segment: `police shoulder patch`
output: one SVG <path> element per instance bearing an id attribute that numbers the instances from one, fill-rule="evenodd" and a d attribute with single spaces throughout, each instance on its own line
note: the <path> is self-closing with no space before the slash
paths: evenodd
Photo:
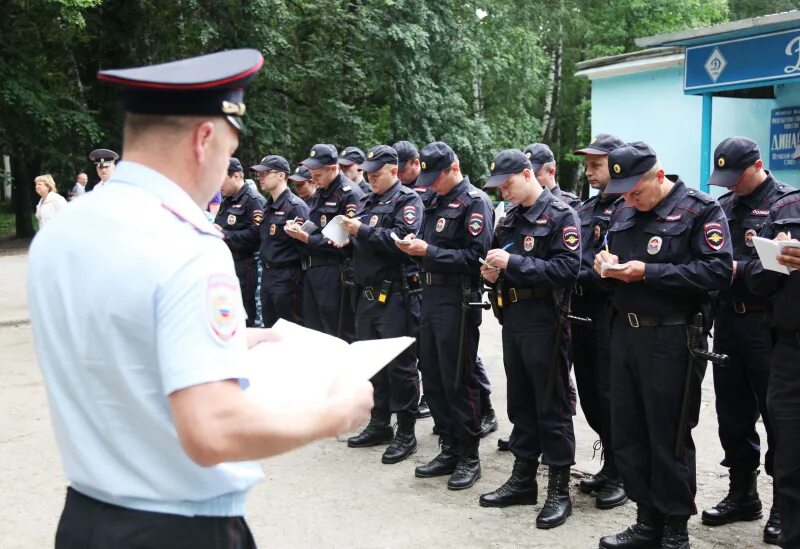
<path id="1" fill-rule="evenodd" d="M 403 219 L 407 225 L 411 225 L 415 223 L 417 219 L 417 210 L 415 205 L 409 205 L 404 207 L 402 213 Z"/>
<path id="2" fill-rule="evenodd" d="M 570 225 L 563 228 L 562 233 L 562 238 L 565 245 L 569 250 L 574 251 L 578 249 L 580 245 L 580 233 L 577 227 L 573 225 Z"/>
<path id="3" fill-rule="evenodd" d="M 260 209 L 254 209 L 252 215 L 254 223 L 259 226 L 263 219 L 263 211 Z"/>
<path id="4" fill-rule="evenodd" d="M 212 335 L 221 343 L 225 343 L 232 339 L 238 329 L 239 321 L 238 315 L 239 309 L 237 299 L 240 295 L 239 285 L 237 280 L 228 275 L 222 274 L 215 274 L 208 277 L 206 292 L 206 304 L 207 318 Z"/>
<path id="5" fill-rule="evenodd" d="M 346 217 L 351 218 L 355 216 L 356 214 L 357 209 L 357 205 L 353 203 L 345 205 L 345 213 Z"/>
<path id="6" fill-rule="evenodd" d="M 475 237 L 479 236 L 483 232 L 484 226 L 484 217 L 481 213 L 473 212 L 470 216 L 468 220 L 468 230 L 471 235 Z"/>
<path id="7" fill-rule="evenodd" d="M 725 238 L 721 223 L 717 222 L 712 222 L 704 224 L 704 236 L 706 242 L 710 248 L 716 251 L 720 250 L 725 245 Z"/>

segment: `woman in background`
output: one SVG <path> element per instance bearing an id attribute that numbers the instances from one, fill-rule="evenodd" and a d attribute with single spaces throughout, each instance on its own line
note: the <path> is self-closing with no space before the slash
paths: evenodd
<path id="1" fill-rule="evenodd" d="M 56 215 L 61 210 L 67 205 L 66 199 L 57 192 L 55 182 L 53 178 L 50 174 L 44 174 L 35 178 L 35 191 L 41 197 L 39 202 L 36 207 L 36 217 L 39 223 L 40 229 Z"/>

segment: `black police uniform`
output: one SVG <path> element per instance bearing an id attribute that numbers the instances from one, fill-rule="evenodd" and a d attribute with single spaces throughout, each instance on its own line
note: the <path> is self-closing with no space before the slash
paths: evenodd
<path id="1" fill-rule="evenodd" d="M 744 270 L 748 288 L 756 295 L 772 295 L 772 315 L 771 322 L 775 343 L 772 353 L 767 399 L 768 411 L 776 443 L 774 458 L 774 481 L 777 503 L 781 520 L 781 534 L 779 545 L 788 548 L 800 547 L 800 436 L 800 323 L 800 315 L 796 312 L 800 298 L 800 271 L 796 270 L 787 275 L 765 270 L 759 260 L 750 260 Z M 800 191 L 794 191 L 780 198 L 772 207 L 760 236 L 771 239 L 781 232 L 789 234 L 794 238 L 800 234 Z"/>
<path id="2" fill-rule="evenodd" d="M 477 451 L 481 414 L 478 384 L 475 378 L 477 350 L 482 311 L 473 307 L 468 310 L 463 345 L 464 371 L 459 371 L 459 333 L 461 325 L 463 289 L 469 297 L 470 303 L 479 301 L 481 295 L 478 258 L 486 256 L 492 236 L 493 211 L 485 194 L 470 185 L 468 178 L 464 178 L 447 195 L 434 197 L 424 216 L 422 238 L 429 244 L 427 254 L 422 260 L 424 288 L 420 325 L 420 367 L 427 400 L 438 429 L 445 439 L 458 442 L 462 452 Z"/>
<path id="3" fill-rule="evenodd" d="M 262 315 L 264 327 L 270 327 L 281 318 L 300 324 L 303 324 L 303 273 L 301 263 L 303 246 L 301 242 L 289 236 L 284 229 L 288 220 L 294 220 L 300 225 L 309 218 L 309 209 L 306 203 L 287 188 L 274 200 L 270 196 L 266 202 L 264 219 L 260 226 L 261 244 L 259 252 L 263 265 L 261 291 Z"/>
<path id="4" fill-rule="evenodd" d="M 234 261 L 236 273 L 240 283 L 243 301 L 247 315 L 246 326 L 251 327 L 255 325 L 256 315 L 256 300 L 257 270 L 255 255 L 259 248 L 259 226 L 263 218 L 266 200 L 253 188 L 246 182 L 235 195 L 223 198 L 214 222 L 221 227 L 224 239 L 231 251 Z"/>
<path id="5" fill-rule="evenodd" d="M 728 287 L 732 272 L 732 255 L 726 220 L 717 202 L 699 191 L 687 188 L 677 176 L 668 176 L 675 185 L 651 212 L 640 212 L 626 204 L 617 207 L 611 216 L 608 241 L 611 253 L 618 256 L 620 263 L 636 260 L 646 263 L 645 280 L 627 283 L 613 281 L 612 302 L 615 309 L 611 341 L 612 442 L 618 468 L 625 481 L 626 492 L 631 499 L 663 515 L 681 517 L 696 513 L 694 498 L 696 492 L 695 449 L 690 432 L 698 420 L 702 374 L 698 374 L 692 389 L 690 413 L 683 456 L 674 456 L 685 373 L 688 360 L 686 321 L 704 305 L 710 292 Z M 614 163 L 613 152 L 608 164 Z"/>
<path id="6" fill-rule="evenodd" d="M 340 172 L 327 188 L 320 188 L 316 191 L 309 215 L 311 221 L 320 229 L 310 235 L 305 251 L 307 256 L 305 260 L 306 272 L 304 283 L 303 299 L 304 321 L 306 326 L 353 342 L 355 335 L 354 312 L 351 299 L 352 289 L 348 284 L 347 267 L 353 250 L 349 247 L 339 249 L 333 246 L 321 232 L 325 225 L 338 215 L 353 217 L 356 213 L 359 201 L 363 194 L 357 186 Z"/>
<path id="7" fill-rule="evenodd" d="M 551 194 L 577 211 L 581 206 L 582 201 L 577 195 L 573 193 L 568 191 L 562 190 L 558 184 L 557 184 L 550 190 Z"/>

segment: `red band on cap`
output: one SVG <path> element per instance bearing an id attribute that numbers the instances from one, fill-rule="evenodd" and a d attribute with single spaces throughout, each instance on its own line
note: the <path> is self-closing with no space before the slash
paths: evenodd
<path id="1" fill-rule="evenodd" d="M 122 85 L 132 87 L 168 90 L 195 90 L 212 88 L 236 81 L 251 75 L 259 71 L 265 61 L 261 56 L 257 65 L 236 75 L 222 79 L 209 82 L 193 84 L 168 84 L 145 82 L 100 74 L 97 75 L 97 79 L 103 81 Z"/>

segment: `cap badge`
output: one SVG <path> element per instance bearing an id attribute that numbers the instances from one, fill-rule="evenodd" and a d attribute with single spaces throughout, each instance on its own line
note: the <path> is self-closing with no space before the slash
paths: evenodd
<path id="1" fill-rule="evenodd" d="M 310 153 L 310 157 L 314 157 L 316 155 L 316 151 L 312 149 Z"/>
<path id="2" fill-rule="evenodd" d="M 295 169 L 295 173 L 299 173 L 300 171 L 300 167 L 298 167 Z"/>
<path id="3" fill-rule="evenodd" d="M 370 151 L 368 154 L 368 158 L 373 158 L 374 154 L 374 152 Z"/>
<path id="4" fill-rule="evenodd" d="M 227 101 L 222 101 L 222 110 L 224 114 L 240 116 L 244 116 L 246 108 L 243 103 L 234 103 Z"/>
<path id="5" fill-rule="evenodd" d="M 621 165 L 619 164 L 614 164 L 613 169 L 616 174 L 620 174 L 621 172 Z"/>
<path id="6" fill-rule="evenodd" d="M 424 162 L 421 162 L 421 167 L 423 170 L 427 169 L 427 167 L 426 162 L 422 161 Z"/>
<path id="7" fill-rule="evenodd" d="M 525 154 L 526 158 L 530 159 L 531 157 L 531 152 L 526 152 Z"/>
<path id="8" fill-rule="evenodd" d="M 590 142 L 590 144 L 594 144 L 597 140 L 597 137 L 594 137 Z"/>
<path id="9" fill-rule="evenodd" d="M 492 162 L 492 164 L 490 166 L 490 171 L 494 171 L 496 166 L 494 162 Z"/>
<path id="10" fill-rule="evenodd" d="M 717 163 L 718 167 L 722 168 L 725 166 L 726 162 L 725 158 L 721 156 L 720 156 L 717 161 Z"/>

